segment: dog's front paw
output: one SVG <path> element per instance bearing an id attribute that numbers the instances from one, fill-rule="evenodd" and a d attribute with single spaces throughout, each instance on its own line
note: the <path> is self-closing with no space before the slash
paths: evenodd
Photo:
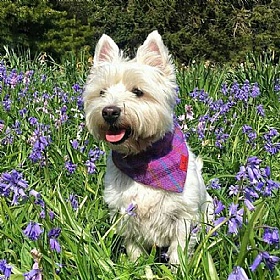
<path id="1" fill-rule="evenodd" d="M 179 265 L 180 261 L 179 263 L 179 258 L 178 254 L 177 249 L 175 250 L 171 250 L 169 249 L 167 253 L 167 254 L 169 258 L 169 263 L 173 265 L 177 265 L 175 266 Z"/>
<path id="2" fill-rule="evenodd" d="M 136 243 L 129 241 L 128 242 L 127 240 L 125 248 L 126 247 L 127 254 L 131 261 L 135 262 L 140 256 L 143 252 L 142 248 L 139 247 Z"/>

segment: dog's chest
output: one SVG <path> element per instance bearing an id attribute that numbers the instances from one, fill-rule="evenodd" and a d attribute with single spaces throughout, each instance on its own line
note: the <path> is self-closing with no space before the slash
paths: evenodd
<path id="1" fill-rule="evenodd" d="M 148 243 L 156 243 L 160 246 L 166 246 L 169 241 L 171 233 L 175 224 L 176 216 L 177 218 L 184 207 L 182 203 L 180 194 L 167 192 L 163 190 L 155 189 L 145 186 L 134 181 L 126 175 L 119 171 L 109 159 L 107 166 L 107 172 L 105 178 L 105 183 L 104 198 L 110 209 L 112 214 L 119 212 L 125 215 L 125 225 L 127 229 L 124 233 L 126 235 L 130 235 L 141 236 Z"/>

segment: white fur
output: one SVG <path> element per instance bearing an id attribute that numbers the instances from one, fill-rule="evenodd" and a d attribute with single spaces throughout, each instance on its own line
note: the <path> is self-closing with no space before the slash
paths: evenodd
<path id="1" fill-rule="evenodd" d="M 104 140 L 106 132 L 110 127 L 104 120 L 101 113 L 103 108 L 107 106 L 118 106 L 121 110 L 121 114 L 115 125 L 131 129 L 131 136 L 122 143 L 117 145 L 109 143 L 110 148 L 126 155 L 139 153 L 173 129 L 173 112 L 176 96 L 176 81 L 174 68 L 167 49 L 164 45 L 158 31 L 153 31 L 147 38 L 143 45 L 139 47 L 135 59 L 131 60 L 124 58 L 122 53 L 112 39 L 108 35 L 103 35 L 97 45 L 94 58 L 94 64 L 88 77 L 84 92 L 84 99 L 87 127 L 97 140 Z M 197 241 L 195 234 L 191 234 L 192 225 L 196 225 L 207 217 L 207 209 L 211 203 L 211 197 L 207 194 L 201 174 L 202 160 L 194 156 L 190 150 L 186 181 L 183 193 L 175 193 L 153 188 L 136 182 L 119 170 L 114 164 L 110 154 L 108 157 L 105 183 L 104 198 L 112 214 L 125 211 L 132 202 L 136 207 L 134 216 L 126 215 L 119 229 L 119 233 L 124 236 L 125 244 L 128 254 L 133 260 L 137 259 L 142 252 L 154 245 L 161 247 L 169 247 L 168 252 L 171 263 L 179 264 L 177 249 L 179 245 L 184 249 L 188 239 L 190 250 Z M 136 97 L 132 88 L 137 88 L 144 92 L 143 97 Z"/>

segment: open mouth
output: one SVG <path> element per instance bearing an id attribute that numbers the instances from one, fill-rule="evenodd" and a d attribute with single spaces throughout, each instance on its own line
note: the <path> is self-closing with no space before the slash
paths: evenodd
<path id="1" fill-rule="evenodd" d="M 129 137 L 131 133 L 131 129 L 119 128 L 114 127 L 110 127 L 108 131 L 106 131 L 105 137 L 107 141 L 113 144 L 119 144 L 123 142 Z"/>

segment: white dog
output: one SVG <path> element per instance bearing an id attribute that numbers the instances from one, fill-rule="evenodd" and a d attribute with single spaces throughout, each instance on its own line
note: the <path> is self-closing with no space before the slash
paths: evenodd
<path id="1" fill-rule="evenodd" d="M 201 174 L 202 162 L 194 156 L 185 143 L 184 136 L 179 127 L 174 116 L 174 108 L 176 104 L 177 90 L 175 71 L 169 53 L 157 31 L 153 31 L 148 36 L 143 45 L 139 47 L 135 58 L 131 60 L 125 58 L 113 40 L 107 34 L 101 37 L 96 47 L 93 64 L 85 86 L 83 97 L 86 117 L 86 124 L 91 134 L 98 140 L 106 140 L 112 151 L 108 157 L 104 196 L 112 214 L 129 211 L 130 215 L 126 215 L 126 221 L 122 225 L 120 232 L 124 237 L 125 246 L 128 254 L 132 260 L 136 260 L 143 252 L 155 245 L 159 247 L 168 247 L 167 253 L 171 263 L 178 264 L 179 260 L 177 250 L 179 245 L 184 249 L 188 241 L 188 251 L 197 241 L 196 236 L 191 233 L 191 227 L 204 220 L 212 200 L 206 191 Z"/>

